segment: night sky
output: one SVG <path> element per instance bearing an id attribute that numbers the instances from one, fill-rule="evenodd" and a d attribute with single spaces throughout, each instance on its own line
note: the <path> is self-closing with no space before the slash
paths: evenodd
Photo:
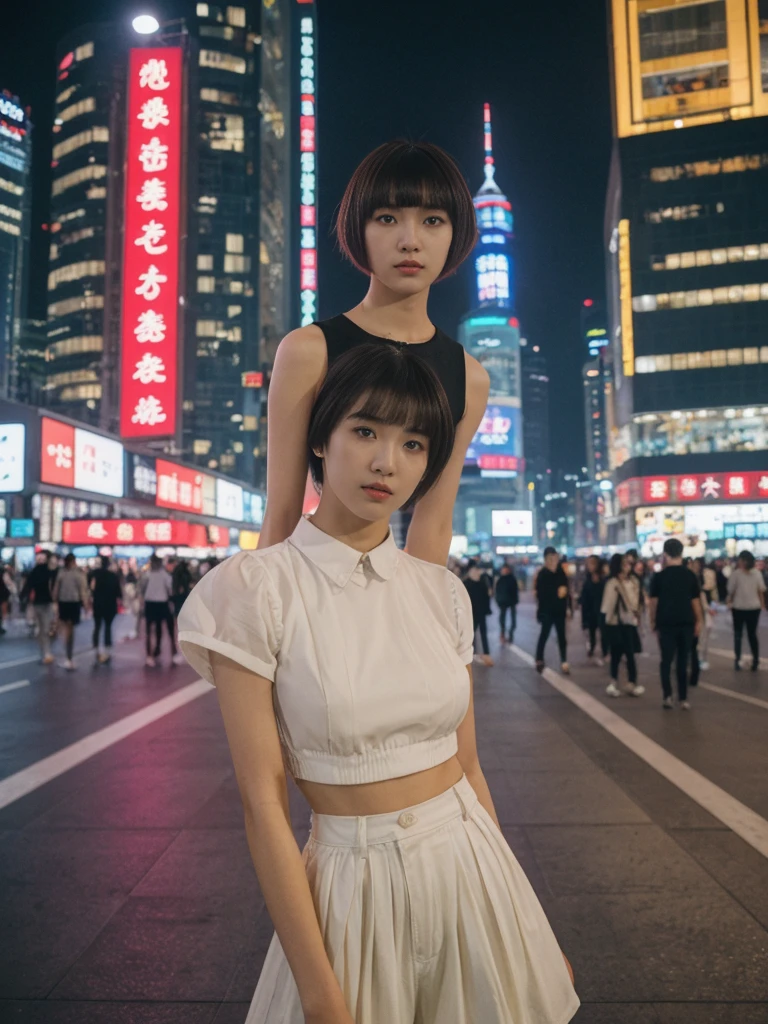
<path id="1" fill-rule="evenodd" d="M 573 471 L 585 463 L 581 370 L 585 355 L 579 340 L 579 309 L 585 297 L 602 298 L 605 290 L 602 224 L 611 140 L 605 0 L 539 3 L 514 0 L 473 5 L 443 4 L 433 0 L 393 0 L 374 4 L 350 0 L 319 0 L 320 317 L 327 317 L 355 306 L 365 292 L 367 279 L 341 260 L 330 229 L 347 180 L 362 157 L 380 143 L 397 136 L 441 144 L 457 160 L 474 194 L 483 181 L 482 109 L 485 101 L 491 102 L 498 183 L 512 203 L 516 234 L 517 311 L 523 334 L 547 354 L 551 381 L 552 468 Z M 141 3 L 122 0 L 30 0 L 5 24 L 0 45 L 0 87 L 10 89 L 32 108 L 36 165 L 30 315 L 44 317 L 48 238 L 39 226 L 47 220 L 55 44 L 60 35 L 87 21 L 115 21 L 129 28 L 132 15 L 149 9 L 162 20 L 194 11 L 194 2 Z M 469 304 L 468 268 L 433 288 L 429 316 L 454 337 L 458 320 Z"/>

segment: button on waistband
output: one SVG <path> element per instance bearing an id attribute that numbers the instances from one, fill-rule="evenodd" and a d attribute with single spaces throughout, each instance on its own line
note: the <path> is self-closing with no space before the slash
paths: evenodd
<path id="1" fill-rule="evenodd" d="M 411 812 L 403 812 L 398 819 L 398 824 L 402 827 L 406 828 L 418 821 L 416 815 Z"/>

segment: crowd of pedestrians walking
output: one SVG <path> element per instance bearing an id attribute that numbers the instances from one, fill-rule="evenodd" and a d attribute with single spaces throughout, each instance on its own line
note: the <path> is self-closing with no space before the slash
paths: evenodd
<path id="1" fill-rule="evenodd" d="M 176 617 L 195 583 L 215 562 L 190 562 L 172 556 L 164 560 L 154 554 L 143 567 L 103 555 L 83 569 L 70 552 L 61 559 L 56 553 L 40 551 L 35 564 L 27 573 L 15 573 L 11 566 L 0 567 L 0 637 L 7 634 L 9 621 L 26 625 L 28 635 L 38 638 L 41 664 L 54 664 L 53 645 L 60 635 L 63 639 L 64 656 L 60 667 L 73 671 L 76 628 L 85 616 L 93 616 L 92 646 L 98 666 L 110 661 L 113 643 L 112 626 L 121 611 L 129 621 L 125 639 L 136 639 L 144 629 L 147 667 L 154 667 L 161 655 L 164 631 L 168 636 L 172 665 L 185 662 L 176 647 Z"/>

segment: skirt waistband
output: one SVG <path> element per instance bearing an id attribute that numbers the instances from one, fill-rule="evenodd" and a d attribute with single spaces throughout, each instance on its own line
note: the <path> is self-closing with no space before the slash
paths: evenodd
<path id="1" fill-rule="evenodd" d="M 460 816 L 466 820 L 476 805 L 478 797 L 467 778 L 464 774 L 459 781 L 443 793 L 426 801 L 397 811 L 365 816 L 342 816 L 311 813 L 310 839 L 329 845 L 357 847 L 364 850 L 370 845 L 400 840 L 432 830 Z"/>

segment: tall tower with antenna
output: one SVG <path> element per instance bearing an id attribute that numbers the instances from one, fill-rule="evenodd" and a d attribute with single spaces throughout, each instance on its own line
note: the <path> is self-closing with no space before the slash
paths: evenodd
<path id="1" fill-rule="evenodd" d="M 493 154 L 490 103 L 484 104 L 484 181 L 474 198 L 479 238 L 472 256 L 473 268 L 470 310 L 461 318 L 458 337 L 465 349 L 485 367 L 490 377 L 490 389 L 486 414 L 468 448 L 455 515 L 456 533 L 467 535 L 470 549 L 489 550 L 521 543 L 531 535 L 521 527 L 515 526 L 516 533 L 507 536 L 503 524 L 521 518 L 503 514 L 513 510 L 528 510 L 523 489 L 523 453 L 521 413 L 520 327 L 515 311 L 513 247 L 514 233 L 511 203 L 495 180 L 495 162 Z"/>

